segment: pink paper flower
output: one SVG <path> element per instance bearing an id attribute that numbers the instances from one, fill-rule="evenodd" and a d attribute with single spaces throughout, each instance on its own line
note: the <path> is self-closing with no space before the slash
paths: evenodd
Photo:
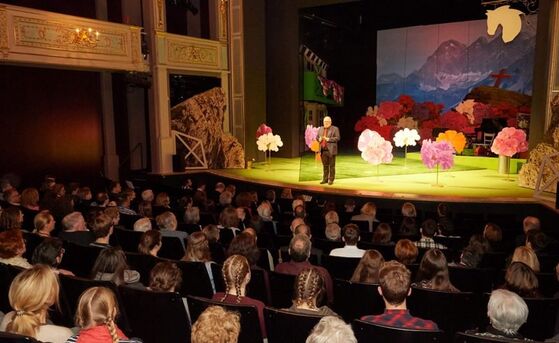
<path id="1" fill-rule="evenodd" d="M 394 117 L 398 117 L 402 108 L 402 106 L 399 102 L 391 101 L 384 101 L 386 102 L 381 102 L 379 107 L 378 114 L 380 116 L 388 120 Z"/>
<path id="2" fill-rule="evenodd" d="M 374 165 L 378 165 L 382 163 L 389 163 L 393 160 L 392 149 L 392 144 L 381 136 L 377 132 L 366 129 L 360 134 L 358 142 L 358 148 L 362 153 L 361 155 L 363 159 L 369 163 Z"/>
<path id="3" fill-rule="evenodd" d="M 262 123 L 258 128 L 256 132 L 256 139 L 257 139 L 261 136 L 265 134 L 272 133 L 272 128 L 268 127 L 266 124 Z"/>
<path id="4" fill-rule="evenodd" d="M 451 144 L 445 141 L 434 142 L 430 140 L 423 140 L 421 151 L 421 155 L 422 161 L 424 165 L 431 169 L 438 165 L 444 170 L 448 169 L 452 167 L 454 163 L 454 149 Z"/>
<path id="5" fill-rule="evenodd" d="M 517 153 L 527 151 L 528 149 L 528 143 L 526 140 L 526 135 L 523 130 L 512 127 L 506 127 L 499 132 L 496 138 L 495 138 L 491 147 L 491 151 L 496 154 L 511 157 Z"/>
<path id="6" fill-rule="evenodd" d="M 318 127 L 314 127 L 311 125 L 307 125 L 305 132 L 305 143 L 308 148 L 311 148 L 311 145 L 313 141 L 316 141 L 317 133 L 319 128 Z"/>

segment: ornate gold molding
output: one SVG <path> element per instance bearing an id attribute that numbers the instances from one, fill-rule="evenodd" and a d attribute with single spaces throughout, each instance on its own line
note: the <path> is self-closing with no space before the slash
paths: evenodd
<path id="1" fill-rule="evenodd" d="M 169 62 L 210 66 L 217 68 L 218 66 L 218 50 L 216 47 L 195 45 L 191 44 L 185 44 L 175 41 L 168 41 L 168 45 L 167 54 Z"/>
<path id="2" fill-rule="evenodd" d="M 157 0 L 157 29 L 159 30 L 163 30 L 164 27 L 163 22 L 164 24 L 163 17 L 163 0 Z"/>

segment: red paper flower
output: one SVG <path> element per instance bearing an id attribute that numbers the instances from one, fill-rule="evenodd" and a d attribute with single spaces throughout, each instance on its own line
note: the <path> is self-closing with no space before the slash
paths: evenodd
<path id="1" fill-rule="evenodd" d="M 386 102 L 381 102 L 379 106 L 378 115 L 383 117 L 387 120 L 400 116 L 400 112 L 402 108 L 402 106 L 399 102 L 389 101 L 384 101 Z"/>
<path id="2" fill-rule="evenodd" d="M 267 125 L 263 123 L 258 128 L 256 132 L 256 139 L 257 139 L 261 136 L 265 134 L 272 133 L 272 128 L 268 127 Z"/>
<path id="3" fill-rule="evenodd" d="M 410 114 L 412 109 L 415 102 L 412 97 L 411 97 L 407 95 L 401 95 L 398 99 L 398 101 L 401 105 L 402 106 L 401 110 L 401 114 L 404 115 Z"/>
<path id="4" fill-rule="evenodd" d="M 454 111 L 448 111 L 441 116 L 440 124 L 442 128 L 450 129 L 457 131 L 464 131 L 462 130 L 470 125 L 465 115 Z"/>

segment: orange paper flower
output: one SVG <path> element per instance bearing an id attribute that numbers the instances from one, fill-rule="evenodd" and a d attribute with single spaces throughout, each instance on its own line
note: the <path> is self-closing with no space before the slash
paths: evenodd
<path id="1" fill-rule="evenodd" d="M 462 152 L 464 148 L 466 143 L 466 139 L 463 133 L 455 131 L 456 130 L 448 130 L 443 133 L 439 133 L 438 138 L 437 136 L 436 142 L 445 141 L 449 142 L 453 147 L 457 153 L 461 153 Z"/>
<path id="2" fill-rule="evenodd" d="M 313 140 L 310 145 L 310 147 L 311 151 L 315 152 L 319 152 L 320 150 L 320 145 L 318 141 L 317 140 Z"/>

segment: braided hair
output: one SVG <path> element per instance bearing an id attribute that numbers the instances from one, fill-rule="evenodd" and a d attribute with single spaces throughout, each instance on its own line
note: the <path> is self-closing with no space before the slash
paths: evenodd
<path id="1" fill-rule="evenodd" d="M 115 294 L 110 289 L 103 287 L 91 287 L 82 293 L 79 300 L 76 313 L 76 325 L 82 329 L 88 329 L 93 327 L 102 325 L 105 326 L 111 335 L 112 343 L 118 343 L 119 341 L 118 329 L 115 323 L 115 320 L 118 315 L 118 305 Z"/>
<path id="2" fill-rule="evenodd" d="M 236 302 L 240 304 L 241 298 L 244 294 L 245 289 L 243 284 L 248 274 L 250 279 L 250 267 L 248 261 L 244 256 L 238 255 L 232 255 L 225 261 L 222 269 L 223 277 L 225 284 L 226 288 L 225 295 L 220 301 L 224 301 L 228 294 L 232 294 L 236 295 Z"/>
<path id="3" fill-rule="evenodd" d="M 324 279 L 317 269 L 313 268 L 308 268 L 303 270 L 298 274 L 295 282 L 293 303 L 297 308 L 305 304 L 312 309 L 316 309 L 318 303 L 320 303 L 325 292 L 324 285 Z"/>

